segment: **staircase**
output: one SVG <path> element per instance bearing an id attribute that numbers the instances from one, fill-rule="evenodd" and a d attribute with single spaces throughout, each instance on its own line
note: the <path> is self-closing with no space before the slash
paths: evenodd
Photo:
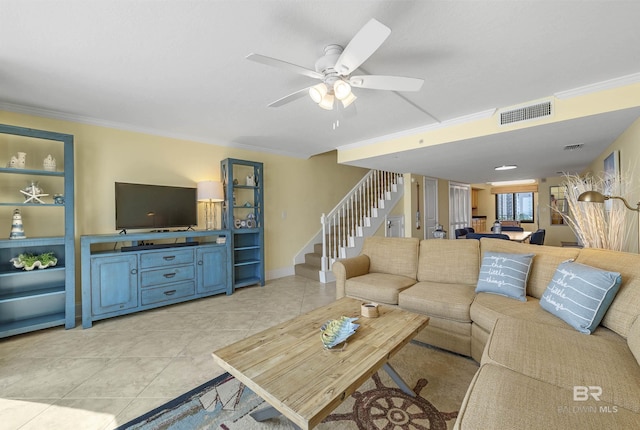
<path id="1" fill-rule="evenodd" d="M 321 219 L 322 228 L 294 259 L 295 274 L 304 277 L 322 282 L 330 282 L 335 279 L 331 270 L 331 266 L 337 259 L 355 256 L 360 253 L 365 237 L 374 235 L 379 228 L 384 222 L 386 216 L 397 203 L 404 192 L 402 174 L 377 170 L 371 170 L 362 179 L 341 201 L 329 214 L 322 214 Z"/>

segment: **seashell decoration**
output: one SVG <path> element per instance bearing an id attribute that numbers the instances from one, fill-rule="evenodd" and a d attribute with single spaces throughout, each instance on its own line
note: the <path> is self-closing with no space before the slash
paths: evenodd
<path id="1" fill-rule="evenodd" d="M 322 342 L 325 348 L 329 349 L 345 341 L 349 337 L 355 333 L 360 324 L 353 324 L 359 318 L 355 317 L 353 318 L 342 316 L 339 319 L 327 321 L 321 328 L 321 336 Z"/>

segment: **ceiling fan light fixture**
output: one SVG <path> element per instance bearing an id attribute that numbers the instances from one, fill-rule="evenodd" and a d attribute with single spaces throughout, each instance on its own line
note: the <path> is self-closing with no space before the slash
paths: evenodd
<path id="1" fill-rule="evenodd" d="M 345 108 L 352 104 L 357 98 L 351 91 L 348 96 L 345 98 L 341 100 L 341 102 L 344 108 Z"/>
<path id="2" fill-rule="evenodd" d="M 332 110 L 333 108 L 334 100 L 334 96 L 331 94 L 325 94 L 324 96 L 318 104 L 320 107 L 326 110 Z"/>
<path id="3" fill-rule="evenodd" d="M 333 88 L 335 96 L 338 100 L 343 100 L 348 97 L 351 93 L 351 86 L 346 82 L 342 80 L 338 80 L 333 84 Z"/>
<path id="4" fill-rule="evenodd" d="M 324 83 L 320 83 L 316 85 L 315 85 L 310 88 L 309 89 L 309 94 L 312 100 L 316 103 L 321 103 L 323 98 L 327 95 L 328 91 L 327 87 Z"/>

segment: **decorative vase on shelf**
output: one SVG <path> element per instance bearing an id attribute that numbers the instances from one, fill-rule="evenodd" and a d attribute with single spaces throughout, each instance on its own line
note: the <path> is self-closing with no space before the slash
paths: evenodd
<path id="1" fill-rule="evenodd" d="M 13 213 L 12 221 L 12 225 L 10 234 L 9 239 L 25 239 L 26 237 L 24 231 L 22 220 L 21 213 L 19 209 L 15 209 Z"/>
<path id="2" fill-rule="evenodd" d="M 26 153 L 22 152 L 18 152 L 17 155 L 12 156 L 10 160 L 7 164 L 7 167 L 14 168 L 24 169 L 26 164 Z"/>
<path id="3" fill-rule="evenodd" d="M 49 154 L 44 160 L 43 162 L 43 166 L 44 170 L 49 171 L 55 171 L 56 169 L 56 159 L 51 156 L 53 155 Z"/>

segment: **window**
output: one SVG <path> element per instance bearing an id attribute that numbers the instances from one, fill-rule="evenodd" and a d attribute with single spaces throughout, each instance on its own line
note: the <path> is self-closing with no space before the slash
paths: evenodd
<path id="1" fill-rule="evenodd" d="M 525 223 L 530 223 L 534 222 L 534 192 L 524 192 L 522 193 L 512 193 L 496 194 L 496 215 L 498 220 L 516 220 Z"/>

